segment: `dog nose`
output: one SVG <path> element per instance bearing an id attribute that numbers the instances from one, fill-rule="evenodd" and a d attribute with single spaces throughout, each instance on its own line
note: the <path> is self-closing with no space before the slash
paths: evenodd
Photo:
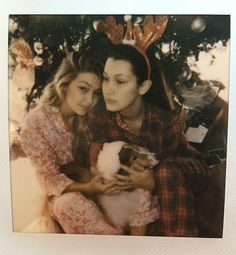
<path id="1" fill-rule="evenodd" d="M 154 166 L 158 164 L 159 162 L 159 160 L 155 159 L 154 158 L 153 163 Z"/>
<path id="2" fill-rule="evenodd" d="M 156 156 L 155 154 L 151 154 L 149 155 L 149 159 L 150 161 L 152 166 L 156 166 L 159 162 L 159 161 Z"/>

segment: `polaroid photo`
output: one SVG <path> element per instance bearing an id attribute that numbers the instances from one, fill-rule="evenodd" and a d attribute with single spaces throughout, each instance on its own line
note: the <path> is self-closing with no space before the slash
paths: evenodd
<path id="1" fill-rule="evenodd" d="M 54 250 L 58 255 L 67 253 L 74 254 L 80 252 L 84 254 L 141 254 L 149 253 L 188 254 L 213 254 L 220 249 L 225 255 L 235 250 L 229 235 L 234 232 L 229 223 L 234 214 L 224 201 L 234 200 L 230 192 L 233 161 L 233 143 L 228 138 L 228 118 L 229 107 L 233 110 L 235 91 L 232 87 L 229 96 L 230 78 L 230 63 L 232 47 L 232 22 L 235 18 L 230 7 L 226 13 L 222 13 L 220 4 L 206 12 L 196 9 L 193 0 L 185 11 L 163 8 L 159 9 L 156 3 L 153 8 L 146 8 L 141 3 L 123 8 L 117 3 L 117 13 L 107 6 L 107 1 L 96 1 L 92 6 L 78 1 L 73 8 L 60 5 L 55 8 L 44 0 L 38 10 L 35 4 L 28 8 L 29 1 L 24 0 L 21 8 L 10 5 L 4 17 L 4 38 L 0 40 L 4 49 L 3 67 L 4 87 L 0 102 L 4 113 L 1 118 L 5 125 L 1 130 L 4 135 L 4 168 L 7 173 L 2 179 L 4 183 L 1 193 L 7 206 L 4 210 L 3 229 L 5 235 L 3 248 L 4 254 L 13 253 L 13 248 L 8 244 L 16 242 L 15 254 L 48 254 Z M 187 177 L 187 172 L 180 175 L 181 165 L 192 171 L 194 162 L 183 153 L 177 159 L 175 155 L 189 149 L 183 141 L 186 136 L 191 143 L 191 152 L 196 151 L 201 154 L 210 170 L 217 166 L 213 179 L 206 183 L 205 176 L 189 177 L 184 184 L 177 181 Z M 188 125 L 194 113 L 199 113 L 209 107 L 218 107 L 223 113 L 203 143 L 206 132 L 201 134 Z M 183 207 L 166 199 L 170 195 L 176 201 L 190 198 L 191 202 Z M 171 193 L 172 183 L 176 190 L 184 190 L 185 198 L 178 193 Z M 170 193 L 166 196 L 158 183 L 163 182 Z M 181 212 L 186 209 L 193 216 L 187 219 Z M 170 181 L 177 169 L 180 176 L 173 182 Z M 166 170 L 166 183 L 161 177 Z M 200 187 L 198 197 L 194 192 Z M 173 222 L 168 221 L 171 216 L 175 217 Z M 169 202 L 170 210 L 164 211 Z M 112 174 L 104 172 L 107 167 Z M 186 240 L 191 248 L 186 247 Z"/>

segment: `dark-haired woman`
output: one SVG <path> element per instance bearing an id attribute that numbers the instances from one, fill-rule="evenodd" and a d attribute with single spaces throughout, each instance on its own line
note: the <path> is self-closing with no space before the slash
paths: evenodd
<path id="1" fill-rule="evenodd" d="M 96 161 L 96 154 L 101 143 L 122 140 L 132 144 L 136 144 L 147 148 L 156 154 L 160 161 L 159 165 L 152 174 L 148 169 L 143 169 L 141 162 L 137 159 L 136 167 L 129 168 L 125 166 L 122 167 L 129 173 L 129 176 L 116 175 L 120 183 L 129 183 L 135 188 L 140 188 L 148 190 L 158 195 L 160 208 L 160 216 L 151 234 L 169 236 L 198 236 L 197 221 L 195 209 L 195 200 L 194 196 L 195 192 L 200 192 L 203 186 L 207 181 L 209 174 L 208 169 L 202 161 L 197 151 L 189 145 L 183 133 L 181 122 L 178 115 L 172 112 L 165 111 L 145 101 L 144 96 L 149 90 L 151 86 L 157 86 L 151 80 L 149 76 L 150 68 L 147 57 L 133 46 L 123 44 L 114 46 L 110 52 L 106 61 L 104 69 L 102 89 L 104 97 L 89 114 L 90 124 L 90 130 L 92 134 L 93 144 L 91 147 L 91 154 L 92 164 L 95 165 Z"/>

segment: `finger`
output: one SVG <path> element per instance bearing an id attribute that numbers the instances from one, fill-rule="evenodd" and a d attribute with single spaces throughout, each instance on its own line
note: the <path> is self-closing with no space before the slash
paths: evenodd
<path id="1" fill-rule="evenodd" d="M 135 174 L 135 170 L 126 166 L 122 164 L 121 163 L 121 168 L 125 171 L 130 174 Z"/>
<path id="2" fill-rule="evenodd" d="M 115 195 L 120 194 L 121 190 L 113 190 L 115 191 L 111 191 L 104 193 L 107 195 Z"/>
<path id="3" fill-rule="evenodd" d="M 117 186 L 115 185 L 114 182 L 111 183 L 103 184 L 103 190 L 105 191 L 115 187 Z"/>
<path id="4" fill-rule="evenodd" d="M 126 190 L 131 188 L 135 188 L 131 185 L 126 185 L 128 186 L 121 187 L 121 190 Z"/>
<path id="5" fill-rule="evenodd" d="M 102 178 L 102 176 L 103 175 L 99 174 L 95 176 L 94 179 L 97 180 Z"/>
<path id="6" fill-rule="evenodd" d="M 113 177 L 117 178 L 115 179 L 119 181 L 127 182 L 129 180 L 129 176 L 125 176 L 120 174 L 115 173 L 114 175 L 113 173 Z M 116 182 L 118 181 L 114 181 Z"/>
<path id="7" fill-rule="evenodd" d="M 118 181 L 114 184 L 117 186 L 122 187 L 126 187 L 131 185 L 131 181 L 130 180 L 126 181 L 125 182 L 123 181 Z"/>
<path id="8" fill-rule="evenodd" d="M 104 192 L 105 194 L 110 195 L 118 194 L 122 191 L 132 188 L 134 187 L 131 185 L 125 185 L 127 186 L 119 187 L 114 187 L 109 189 Z"/>
<path id="9" fill-rule="evenodd" d="M 115 190 L 117 191 L 113 191 L 106 194 L 107 195 L 116 195 L 120 193 L 122 191 L 120 190 Z"/>
<path id="10" fill-rule="evenodd" d="M 117 187 L 113 187 L 108 189 L 104 191 L 105 194 L 110 195 L 117 194 L 121 192 L 121 188 L 116 186 Z"/>
<path id="11" fill-rule="evenodd" d="M 139 162 L 134 162 L 131 166 L 131 168 L 137 172 L 141 172 L 145 170 L 144 166 Z"/>

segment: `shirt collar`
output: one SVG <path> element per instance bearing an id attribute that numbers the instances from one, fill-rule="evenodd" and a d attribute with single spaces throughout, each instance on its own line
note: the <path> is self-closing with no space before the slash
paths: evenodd
<path id="1" fill-rule="evenodd" d="M 144 105 L 144 118 L 142 124 L 141 131 L 142 133 L 142 130 L 147 128 L 148 127 L 150 122 L 151 122 L 151 114 L 150 105 L 144 100 L 143 99 Z M 116 121 L 116 124 L 121 128 L 131 133 L 133 133 L 128 127 L 125 121 L 123 120 L 121 115 L 117 111 L 114 116 Z"/>

